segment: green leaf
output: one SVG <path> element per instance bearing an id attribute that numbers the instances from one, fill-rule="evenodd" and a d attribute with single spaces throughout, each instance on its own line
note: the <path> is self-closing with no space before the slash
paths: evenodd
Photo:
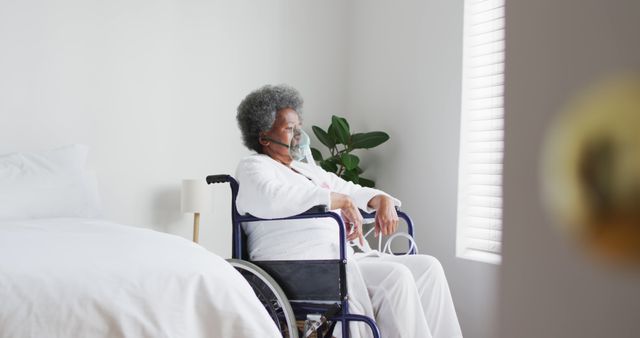
<path id="1" fill-rule="evenodd" d="M 310 147 L 311 152 L 314 160 L 317 161 L 322 161 L 323 159 L 321 152 L 317 149 L 313 147 Z"/>
<path id="2" fill-rule="evenodd" d="M 338 169 L 337 165 L 333 162 L 329 160 L 325 160 L 320 162 L 320 166 L 326 171 L 330 172 L 337 173 Z"/>
<path id="3" fill-rule="evenodd" d="M 353 182 L 354 183 L 359 184 L 359 177 L 357 173 L 353 170 L 348 170 L 344 172 L 341 177 L 347 181 Z"/>
<path id="4" fill-rule="evenodd" d="M 351 154 L 345 153 L 341 155 L 341 159 L 343 164 L 348 171 L 352 171 L 353 169 L 356 174 L 357 174 L 357 170 L 355 170 L 357 167 L 359 163 L 359 158 L 356 156 Z"/>
<path id="5" fill-rule="evenodd" d="M 335 143 L 329 135 L 321 128 L 316 126 L 312 126 L 312 129 L 314 133 L 320 142 L 329 148 L 331 148 L 335 147 Z"/>
<path id="6" fill-rule="evenodd" d="M 351 147 L 354 149 L 367 149 L 375 147 L 385 142 L 389 139 L 389 135 L 387 133 L 379 131 L 373 131 L 375 132 L 361 133 L 356 133 L 351 136 Z"/>
<path id="7" fill-rule="evenodd" d="M 323 159 L 322 154 L 318 149 L 312 147 L 312 154 L 314 158 L 323 169 L 329 172 L 338 173 L 344 179 L 361 185 L 367 187 L 375 187 L 375 182 L 370 179 L 359 177 L 365 170 L 359 166 L 360 160 L 358 156 L 349 154 L 355 149 L 366 149 L 373 148 L 389 140 L 389 136 L 386 132 L 379 131 L 351 134 L 348 122 L 345 118 L 339 116 L 333 115 L 328 129 L 324 130 L 314 125 L 313 130 L 319 141 L 328 148 L 330 153 L 329 157 Z M 344 149 L 340 150 L 338 147 L 339 144 L 345 145 Z"/>
<path id="8" fill-rule="evenodd" d="M 350 137 L 350 133 L 349 126 L 347 122 L 344 118 L 333 115 L 332 120 L 331 126 L 336 135 L 339 142 L 340 143 L 345 145 L 349 144 Z"/>
<path id="9" fill-rule="evenodd" d="M 340 123 L 344 123 L 345 126 L 347 130 L 350 130 L 350 126 L 348 122 L 345 118 L 336 115 L 332 115 L 332 121 L 333 123 L 333 118 L 338 118 L 336 119 L 340 120 Z"/>
<path id="10" fill-rule="evenodd" d="M 339 144 L 340 142 L 340 141 L 336 133 L 334 126 L 332 124 L 328 127 L 327 132 L 328 134 L 331 139 L 334 143 L 335 144 Z"/>
<path id="11" fill-rule="evenodd" d="M 372 180 L 361 177 L 359 177 L 359 184 L 365 187 L 369 187 L 371 188 L 375 187 L 375 182 Z"/>

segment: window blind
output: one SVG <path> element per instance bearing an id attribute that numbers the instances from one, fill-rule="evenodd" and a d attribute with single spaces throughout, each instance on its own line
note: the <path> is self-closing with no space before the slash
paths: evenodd
<path id="1" fill-rule="evenodd" d="M 458 198 L 457 237 L 456 249 L 458 257 L 498 264 L 501 260 L 502 216 L 502 176 L 504 112 L 503 105 L 504 79 L 504 0 L 465 0 L 464 12 L 463 64 L 459 173 Z"/>

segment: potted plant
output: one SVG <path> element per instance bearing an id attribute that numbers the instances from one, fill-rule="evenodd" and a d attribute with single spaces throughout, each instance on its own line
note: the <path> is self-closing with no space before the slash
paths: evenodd
<path id="1" fill-rule="evenodd" d="M 333 115 L 330 125 L 326 131 L 318 126 L 312 126 L 313 132 L 319 141 L 329 149 L 330 157 L 323 158 L 322 153 L 317 149 L 312 147 L 311 150 L 314 160 L 326 171 L 332 172 L 348 181 L 368 187 L 375 187 L 375 181 L 359 176 L 365 171 L 359 165 L 360 161 L 359 157 L 351 153 L 357 149 L 368 149 L 373 148 L 385 142 L 389 139 L 389 135 L 381 131 L 377 131 L 362 133 L 351 133 L 349 124 L 345 118 Z"/>

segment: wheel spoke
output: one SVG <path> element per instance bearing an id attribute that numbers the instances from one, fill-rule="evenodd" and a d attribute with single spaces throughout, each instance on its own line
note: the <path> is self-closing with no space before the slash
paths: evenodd
<path id="1" fill-rule="evenodd" d="M 282 290 L 272 278 L 268 274 L 258 267 L 251 263 L 244 261 L 229 259 L 228 262 L 232 264 L 241 275 L 245 278 L 264 307 L 284 337 L 291 338 L 298 338 L 298 331 L 293 312 L 286 296 Z"/>

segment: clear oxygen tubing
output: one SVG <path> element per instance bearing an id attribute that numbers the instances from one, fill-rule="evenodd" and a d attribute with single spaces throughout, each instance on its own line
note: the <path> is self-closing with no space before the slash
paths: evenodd
<path id="1" fill-rule="evenodd" d="M 378 235 L 378 252 L 383 253 L 394 254 L 391 250 L 391 244 L 393 240 L 399 237 L 403 237 L 410 241 L 410 246 L 408 249 L 403 255 L 408 255 L 414 248 L 417 255 L 419 252 L 418 247 L 413 237 L 406 233 L 402 232 L 397 232 L 389 237 L 386 241 L 384 247 L 382 245 L 382 235 Z M 368 253 L 373 251 L 366 240 L 366 239 L 375 229 L 375 225 L 363 236 L 365 239 L 364 246 L 360 245 L 357 240 L 351 241 L 351 245 L 359 248 L 363 253 Z"/>

